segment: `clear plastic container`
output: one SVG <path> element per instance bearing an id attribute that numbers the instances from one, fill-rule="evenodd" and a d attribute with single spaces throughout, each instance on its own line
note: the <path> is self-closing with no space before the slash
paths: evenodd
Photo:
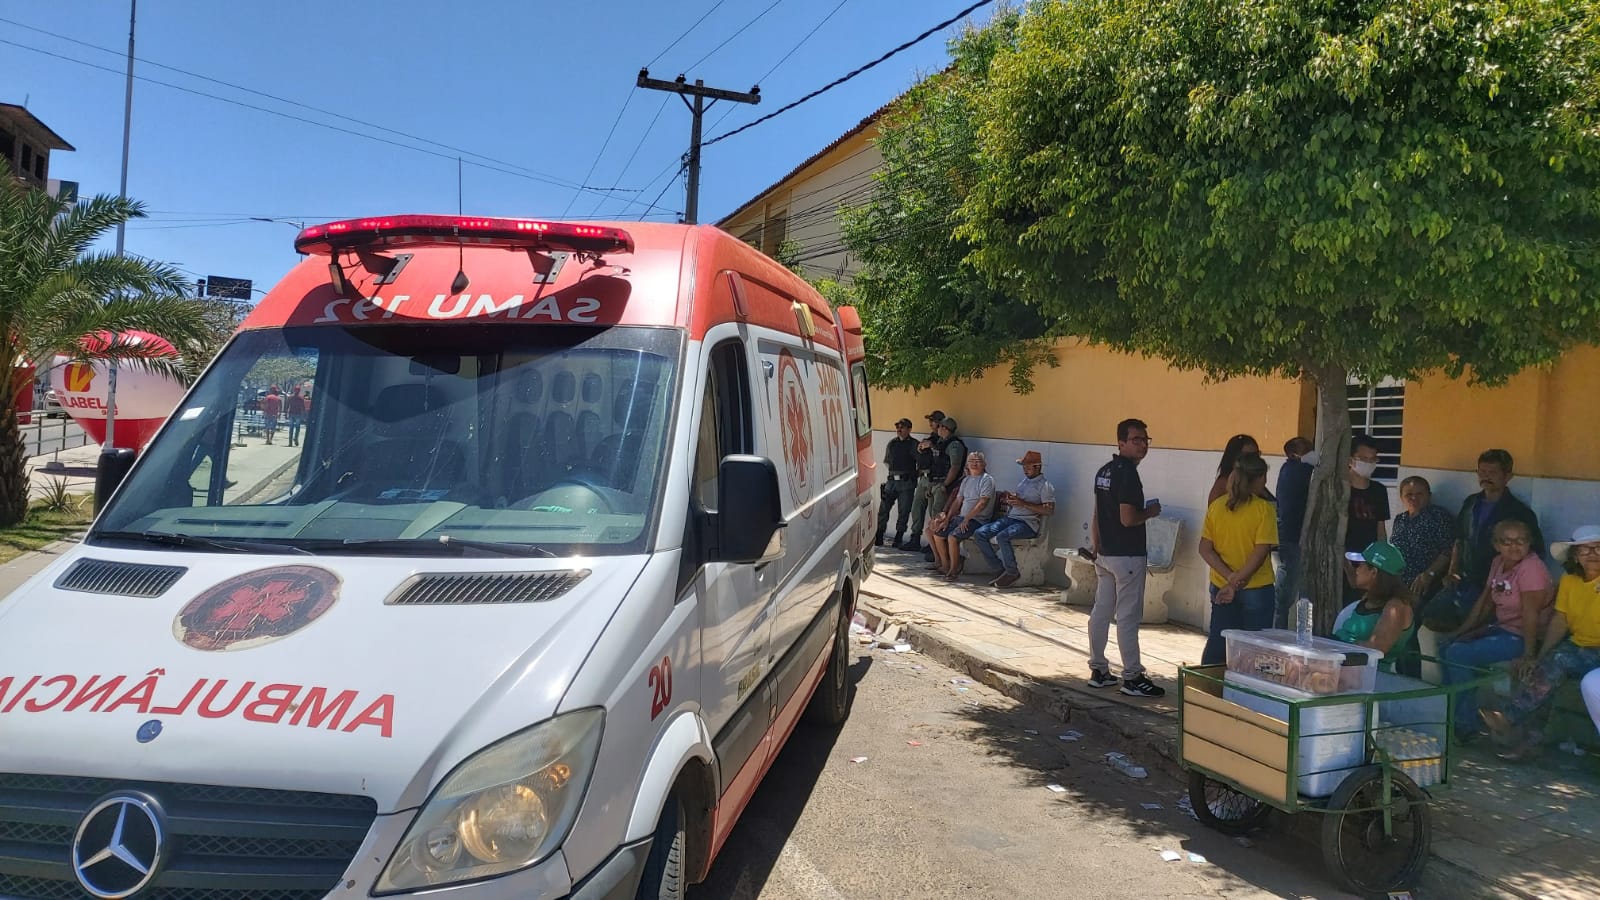
<path id="1" fill-rule="evenodd" d="M 1351 692 L 1371 692 L 1376 684 L 1377 666 L 1384 654 L 1380 651 L 1319 637 L 1312 639 L 1310 645 L 1301 645 L 1294 631 L 1276 629 L 1255 631 L 1229 629 L 1222 632 L 1226 642 L 1226 670 L 1309 693 L 1322 695 Z"/>

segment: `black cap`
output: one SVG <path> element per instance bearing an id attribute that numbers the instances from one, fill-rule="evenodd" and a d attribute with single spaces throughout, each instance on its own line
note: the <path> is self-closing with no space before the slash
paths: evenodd
<path id="1" fill-rule="evenodd" d="M 904 427 L 908 428 L 913 427 L 913 422 L 907 418 L 900 418 L 895 424 L 896 427 Z"/>
<path id="2" fill-rule="evenodd" d="M 945 414 L 940 410 L 936 409 L 927 415 L 925 418 L 932 421 L 936 425 L 943 421 Z"/>

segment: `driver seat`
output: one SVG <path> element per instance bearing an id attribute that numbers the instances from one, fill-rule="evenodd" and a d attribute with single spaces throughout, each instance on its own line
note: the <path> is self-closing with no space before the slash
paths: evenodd
<path id="1" fill-rule="evenodd" d="M 367 493 L 380 493 L 387 490 L 456 489 L 465 474 L 466 454 L 459 443 L 446 438 L 450 415 L 443 392 L 432 386 L 421 384 L 398 384 L 385 388 L 377 395 L 371 411 L 376 437 L 365 468 L 372 474 L 362 480 Z"/>

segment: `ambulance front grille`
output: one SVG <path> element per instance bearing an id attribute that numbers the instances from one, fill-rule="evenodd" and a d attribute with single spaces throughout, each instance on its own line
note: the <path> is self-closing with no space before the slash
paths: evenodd
<path id="1" fill-rule="evenodd" d="M 385 602 L 391 605 L 497 604 L 546 602 L 564 595 L 589 575 L 589 569 L 536 573 L 424 574 L 415 576 L 400 586 Z"/>
<path id="2" fill-rule="evenodd" d="M 56 580 L 55 587 L 64 590 L 145 598 L 161 597 L 187 570 L 183 567 L 128 563 L 85 558 L 79 560 Z"/>
<path id="3" fill-rule="evenodd" d="M 336 888 L 376 817 L 376 802 L 370 797 L 307 792 L 71 777 L 0 774 L 0 897 L 19 900 L 54 900 L 86 896 L 73 877 L 70 848 L 80 821 L 99 799 L 116 791 L 137 791 L 154 799 L 163 812 L 170 845 L 168 862 L 155 881 L 138 895 L 141 900 L 316 900 Z"/>

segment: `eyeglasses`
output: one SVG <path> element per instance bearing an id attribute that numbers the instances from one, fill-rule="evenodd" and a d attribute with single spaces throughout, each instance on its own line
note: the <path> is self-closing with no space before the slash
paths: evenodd
<path id="1" fill-rule="evenodd" d="M 1127 439 L 1127 442 L 1141 444 L 1147 444 L 1151 443 L 1151 438 L 1147 436 L 1134 436 Z"/>
<path id="2" fill-rule="evenodd" d="M 1572 553 L 1580 555 L 1600 555 L 1600 544 L 1585 544 L 1572 547 Z"/>

